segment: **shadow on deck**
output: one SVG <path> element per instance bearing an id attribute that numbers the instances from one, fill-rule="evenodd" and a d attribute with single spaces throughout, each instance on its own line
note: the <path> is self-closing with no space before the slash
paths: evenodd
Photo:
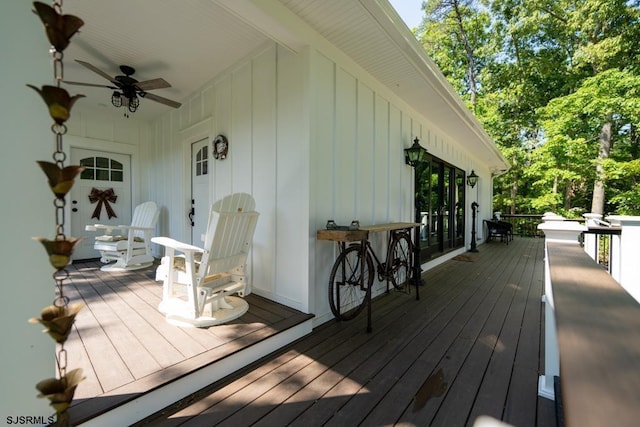
<path id="1" fill-rule="evenodd" d="M 219 372 L 207 378 L 220 379 L 307 333 L 312 326 L 302 327 L 312 316 L 270 301 L 256 295 L 246 296 L 251 309 L 242 317 L 226 324 L 207 328 L 180 328 L 169 324 L 157 309 L 162 297 L 162 285 L 154 280 L 155 268 L 119 273 L 102 272 L 98 261 L 74 263 L 70 270 L 70 284 L 65 289 L 72 302 L 81 301 L 87 306 L 77 315 L 73 331 L 65 346 L 68 352 L 68 367 L 81 367 L 86 378 L 77 388 L 71 414 L 74 425 L 80 423 L 167 386 L 182 381 L 195 371 L 213 368 Z M 176 395 L 168 399 L 165 404 L 173 403 L 176 399 Z M 260 346 L 260 350 L 248 350 Z M 184 390 L 184 384 L 176 388 Z"/>
<path id="2" fill-rule="evenodd" d="M 508 245 L 496 242 L 480 246 L 478 253 L 462 255 L 424 273 L 425 285 L 420 291 L 420 302 L 412 295 L 396 292 L 376 298 L 373 303 L 373 333 L 365 333 L 366 315 L 347 322 L 329 321 L 298 341 L 230 376 L 209 386 L 141 421 L 137 425 L 172 426 L 179 425 L 256 426 L 291 425 L 305 426 L 326 425 L 343 426 L 347 425 L 458 426 L 473 425 L 479 416 L 488 416 L 516 426 L 556 426 L 554 402 L 537 396 L 538 375 L 542 372 L 544 312 L 541 300 L 544 283 L 543 263 L 544 239 L 518 238 Z"/>

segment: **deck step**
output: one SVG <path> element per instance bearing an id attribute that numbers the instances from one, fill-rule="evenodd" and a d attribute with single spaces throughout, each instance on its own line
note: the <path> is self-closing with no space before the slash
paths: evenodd
<path id="1" fill-rule="evenodd" d="M 160 387 L 130 396 L 125 392 L 109 393 L 109 396 L 101 396 L 88 401 L 86 411 L 82 411 L 82 404 L 72 410 L 72 417 L 75 425 L 98 426 L 112 427 L 118 425 L 129 425 L 151 415 L 178 400 L 188 396 L 208 385 L 230 375 L 248 365 L 307 335 L 312 329 L 312 322 L 311 317 L 304 321 L 244 348 L 233 354 L 233 357 L 226 357 L 204 366 L 185 375 L 170 381 Z M 108 403 L 112 408 L 96 416 L 97 408 L 102 402 Z"/>

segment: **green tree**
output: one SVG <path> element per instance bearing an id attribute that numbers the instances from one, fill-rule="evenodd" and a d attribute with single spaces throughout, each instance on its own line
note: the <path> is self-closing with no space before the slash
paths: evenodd
<path id="1" fill-rule="evenodd" d="M 591 212 L 603 214 L 605 206 L 604 193 L 608 175 L 617 175 L 615 158 L 624 158 L 625 146 L 630 143 L 628 130 L 633 123 L 638 123 L 640 108 L 640 77 L 628 71 L 613 69 L 609 69 L 584 80 L 579 88 L 571 94 L 551 100 L 542 110 L 543 124 L 548 134 L 548 140 L 563 139 L 568 147 L 578 144 L 590 145 L 586 149 L 572 151 L 568 149 L 564 150 L 572 155 L 571 160 L 584 166 L 585 158 L 578 155 L 588 156 L 595 171 L 591 176 L 593 183 Z M 614 152 L 613 147 L 614 141 L 621 144 L 620 150 Z"/>
<path id="2" fill-rule="evenodd" d="M 427 16 L 420 27 L 420 38 L 423 44 L 457 91 L 462 94 L 471 109 L 475 110 L 478 95 L 481 86 L 480 73 L 493 53 L 488 44 L 489 38 L 486 29 L 490 22 L 490 15 L 477 9 L 475 0 L 428 0 L 422 4 Z"/>
<path id="3" fill-rule="evenodd" d="M 632 212 L 634 200 L 640 200 L 629 177 L 636 170 L 640 143 L 638 135 L 638 79 L 640 64 L 637 43 L 640 38 L 637 0 L 432 0 L 422 3 L 426 14 L 417 35 L 450 82 L 467 102 L 511 163 L 511 170 L 495 180 L 495 206 L 505 212 L 536 212 L 551 210 L 579 214 L 585 211 L 609 212 L 617 208 Z M 605 205 L 605 189 L 608 185 L 609 199 Z"/>

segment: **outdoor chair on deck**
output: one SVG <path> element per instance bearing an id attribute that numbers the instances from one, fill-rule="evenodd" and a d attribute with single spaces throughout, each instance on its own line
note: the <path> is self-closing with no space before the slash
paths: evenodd
<path id="1" fill-rule="evenodd" d="M 250 293 L 246 269 L 246 263 L 259 214 L 255 210 L 255 201 L 248 193 L 234 193 L 212 204 L 203 248 L 201 248 L 166 237 L 154 237 L 152 242 L 162 245 L 166 248 L 165 254 L 156 272 L 156 280 L 163 280 L 163 297 L 158 309 L 165 314 L 168 322 L 180 326 L 206 327 L 227 322 L 243 315 L 248 309 L 248 303 L 241 298 Z"/>
<path id="2" fill-rule="evenodd" d="M 501 242 L 507 242 L 507 245 L 510 240 L 513 240 L 513 226 L 509 223 L 504 221 L 494 220 L 484 220 L 488 232 L 487 235 L 487 242 L 491 241 L 494 238 L 500 237 Z"/>
<path id="3" fill-rule="evenodd" d="M 95 237 L 94 249 L 101 253 L 101 262 L 107 264 L 101 268 L 102 271 L 120 271 L 135 270 L 151 266 L 154 260 L 151 251 L 151 235 L 155 228 L 159 214 L 157 206 L 152 200 L 138 205 L 134 211 L 131 225 L 117 225 L 117 226 L 97 224 L 85 226 L 86 231 L 104 231 L 103 235 Z M 108 264 L 113 261 L 117 262 Z"/>

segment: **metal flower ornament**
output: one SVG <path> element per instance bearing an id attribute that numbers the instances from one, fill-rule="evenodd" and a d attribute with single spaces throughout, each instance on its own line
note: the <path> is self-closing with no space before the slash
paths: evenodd
<path id="1" fill-rule="evenodd" d="M 72 15 L 63 15 L 57 12 L 55 8 L 44 3 L 40 2 L 34 2 L 34 11 L 40 18 L 44 26 L 49 41 L 56 51 L 60 52 L 64 51 L 69 44 L 72 36 L 77 33 L 84 24 L 83 20 Z"/>
<path id="2" fill-rule="evenodd" d="M 55 163 L 42 161 L 37 162 L 47 177 L 49 186 L 58 199 L 64 199 L 65 195 L 70 191 L 77 175 L 82 172 L 85 168 L 80 166 L 68 166 L 62 168 Z"/>
<path id="3" fill-rule="evenodd" d="M 85 95 L 71 95 L 59 85 L 64 80 L 63 51 L 68 47 L 71 37 L 78 32 L 84 23 L 79 17 L 62 14 L 62 0 L 53 0 L 51 6 L 41 2 L 33 2 L 34 13 L 38 15 L 44 26 L 47 38 L 50 43 L 55 86 L 49 85 L 38 86 L 26 85 L 38 93 L 46 105 L 53 124 L 49 127 L 54 135 L 54 145 L 53 162 L 41 161 L 37 162 L 47 178 L 48 184 L 55 197 L 53 202 L 54 208 L 55 237 L 51 239 L 40 237 L 33 238 L 44 246 L 50 263 L 55 270 L 53 276 L 56 286 L 56 294 L 52 304 L 42 309 L 40 318 L 29 318 L 30 323 L 40 323 L 45 327 L 44 331 L 57 343 L 56 363 L 57 371 L 55 377 L 46 379 L 37 383 L 36 388 L 40 393 L 38 397 L 47 398 L 56 412 L 57 420 L 56 425 L 70 425 L 68 410 L 78 384 L 84 379 L 81 369 L 68 370 L 67 363 L 68 359 L 65 343 L 72 329 L 76 316 L 84 305 L 80 303 L 70 304 L 70 298 L 64 294 L 64 283 L 69 277 L 66 268 L 71 261 L 74 248 L 81 239 L 70 237 L 65 234 L 65 216 L 66 196 L 72 187 L 75 179 L 84 168 L 80 166 L 65 166 L 66 155 L 63 145 L 63 137 L 67 132 L 66 123 L 71 116 L 71 110 L 76 101 Z"/>
<path id="4" fill-rule="evenodd" d="M 52 305 L 46 307 L 42 310 L 40 318 L 33 318 L 29 319 L 29 323 L 40 323 L 46 328 L 42 331 L 49 335 L 59 344 L 64 343 L 68 337 L 72 329 L 73 323 L 78 312 L 84 307 L 84 303 L 76 303 L 67 307 L 63 307 Z"/>
<path id="5" fill-rule="evenodd" d="M 39 237 L 33 238 L 42 243 L 49 256 L 49 262 L 58 271 L 65 269 L 68 264 L 70 263 L 74 248 L 82 239 L 78 238 L 69 237 L 51 240 Z"/>
<path id="6" fill-rule="evenodd" d="M 65 89 L 59 87 L 46 85 L 41 88 L 31 85 L 26 85 L 39 93 L 47 106 L 51 117 L 57 125 L 62 125 L 69 119 L 72 106 L 78 99 L 85 96 L 80 94 L 71 97 Z"/>
<path id="7" fill-rule="evenodd" d="M 82 375 L 82 370 L 78 368 L 71 371 L 59 378 L 49 378 L 41 381 L 35 386 L 40 393 L 38 397 L 48 398 L 51 405 L 59 415 L 58 424 L 61 421 L 68 423 L 67 411 L 73 398 L 77 386 L 84 378 Z M 60 414 L 63 414 L 63 420 L 60 419 Z"/>

